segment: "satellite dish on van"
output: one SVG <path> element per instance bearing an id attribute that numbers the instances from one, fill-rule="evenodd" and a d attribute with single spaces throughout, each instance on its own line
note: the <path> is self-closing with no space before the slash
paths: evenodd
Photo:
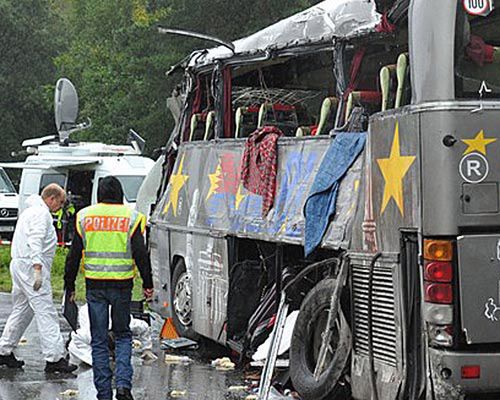
<path id="1" fill-rule="evenodd" d="M 54 103 L 55 111 L 55 118 L 56 128 L 59 133 L 67 131 L 76 126 L 76 120 L 78 116 L 79 107 L 77 91 L 71 81 L 66 78 L 60 78 L 56 83 Z"/>
<path id="2" fill-rule="evenodd" d="M 76 122 L 78 116 L 79 108 L 78 94 L 74 86 L 70 80 L 66 78 L 60 78 L 56 84 L 54 100 L 55 120 L 56 128 L 59 134 L 60 143 L 65 143 L 71 133 L 77 131 L 89 128 L 91 125 L 91 121 L 85 122 L 78 124 Z"/>

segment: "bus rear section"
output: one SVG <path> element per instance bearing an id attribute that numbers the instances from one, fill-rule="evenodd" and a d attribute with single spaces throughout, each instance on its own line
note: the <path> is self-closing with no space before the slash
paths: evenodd
<path id="1" fill-rule="evenodd" d="M 500 41 L 499 14 L 497 9 L 485 16 L 468 14 L 461 3 L 457 11 L 455 44 L 454 83 L 455 101 L 424 102 L 419 108 L 422 201 L 421 206 L 422 229 L 421 255 L 423 306 L 423 322 L 427 336 L 431 378 L 435 398 L 500 398 L 500 382 L 497 375 L 500 361 L 500 129 L 497 124 L 500 119 Z"/>
<path id="2" fill-rule="evenodd" d="M 497 122 L 500 118 L 500 111 L 493 103 L 483 104 L 482 112 L 475 112 L 479 104 L 468 105 L 457 103 L 456 109 L 448 110 L 429 109 L 421 113 L 422 177 L 422 264 L 424 304 L 423 313 L 429 340 L 429 355 L 436 387 L 448 391 L 458 386 L 465 393 L 492 391 L 500 394 L 500 383 L 497 378 L 500 361 L 500 214 L 499 204 L 500 162 L 500 133 Z"/>

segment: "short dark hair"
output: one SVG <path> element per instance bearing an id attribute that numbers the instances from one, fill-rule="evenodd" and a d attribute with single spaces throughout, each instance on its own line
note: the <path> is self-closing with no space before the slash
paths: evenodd
<path id="1" fill-rule="evenodd" d="M 123 195 L 124 197 L 122 186 L 120 182 L 116 177 L 112 176 L 108 176 L 99 180 L 98 188 L 97 193 L 97 202 L 105 202 L 123 204 Z"/>

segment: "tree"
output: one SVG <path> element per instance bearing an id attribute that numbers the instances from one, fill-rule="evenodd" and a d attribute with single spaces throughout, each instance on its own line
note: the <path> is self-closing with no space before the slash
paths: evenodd
<path id="1" fill-rule="evenodd" d="M 111 142 L 123 142 L 129 128 L 133 128 L 147 139 L 149 150 L 164 145 L 173 126 L 173 121 L 166 107 L 166 101 L 179 76 L 167 80 L 165 73 L 169 67 L 182 59 L 194 49 L 213 45 L 192 39 L 161 36 L 156 32 L 155 25 L 159 25 L 188 29 L 229 39 L 241 37 L 317 2 L 305 0 L 257 0 L 253 2 L 218 0 L 203 2 L 196 0 L 109 0 L 105 2 L 98 0 L 72 0 L 68 24 L 71 28 L 71 41 L 68 51 L 55 59 L 59 73 L 74 82 L 80 95 L 81 115 L 92 118 L 93 128 L 80 134 L 80 138 Z"/>
<path id="2" fill-rule="evenodd" d="M 53 80 L 55 68 L 52 60 L 64 44 L 60 33 L 62 29 L 62 21 L 54 11 L 55 4 L 48 0 L 40 0 L 35 2 L 26 0 L 11 1 L 7 0 L 0 0 L 0 51 L 2 55 L 0 59 L 0 86 L 2 93 L 0 100 L 0 114 L 2 146 L 0 146 L 0 159 L 9 161 L 11 151 L 20 150 L 20 143 L 25 138 L 44 135 L 55 131 L 51 107 L 46 101 L 44 85 Z"/>

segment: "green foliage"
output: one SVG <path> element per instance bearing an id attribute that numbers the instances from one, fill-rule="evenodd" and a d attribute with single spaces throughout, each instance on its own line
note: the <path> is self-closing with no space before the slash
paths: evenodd
<path id="1" fill-rule="evenodd" d="M 72 27 L 68 33 L 71 39 L 68 51 L 56 58 L 56 64 L 61 75 L 67 76 L 74 82 L 80 94 L 81 114 L 92 119 L 94 128 L 81 134 L 81 138 L 118 143 L 123 141 L 129 128 L 133 128 L 146 138 L 149 150 L 165 144 L 174 122 L 166 108 L 165 100 L 177 83 L 179 76 L 169 79 L 165 78 L 165 71 L 196 48 L 213 45 L 196 40 L 160 35 L 156 32 L 155 25 L 183 28 L 214 35 L 226 39 L 233 39 L 246 35 L 314 3 L 306 0 L 257 0 L 252 2 L 237 0 L 233 1 L 221 0 L 208 2 L 177 0 L 112 0 L 104 2 L 100 0 L 73 0 L 68 26 Z"/>
<path id="2" fill-rule="evenodd" d="M 64 248 L 57 248 L 56 254 L 54 260 L 51 270 L 51 281 L 54 298 L 60 300 L 62 297 L 64 289 L 64 273 L 65 261 L 68 250 Z M 10 259 L 10 246 L 0 246 L 0 292 L 10 292 L 12 288 L 12 283 L 9 269 Z M 77 277 L 76 286 L 77 301 L 81 302 L 85 302 L 85 284 L 83 274 L 80 272 Z M 142 282 L 139 276 L 134 281 L 133 298 L 137 300 L 142 299 Z"/>
<path id="3" fill-rule="evenodd" d="M 0 0 L 0 32 L 1 36 L 0 83 L 2 94 L 0 101 L 0 119 L 2 123 L 0 160 L 10 159 L 8 155 L 12 150 L 20 150 L 21 139 L 54 133 L 53 102 L 54 83 L 62 75 L 73 81 L 80 96 L 80 119 L 87 117 L 92 118 L 93 128 L 79 134 L 76 139 L 95 140 L 113 143 L 123 143 L 131 127 L 147 139 L 147 151 L 164 145 L 173 126 L 173 120 L 166 107 L 166 99 L 181 79 L 180 74 L 167 79 L 166 71 L 196 48 L 211 47 L 213 43 L 192 39 L 157 34 L 156 25 L 186 29 L 213 35 L 228 40 L 240 38 L 318 2 L 310 0 L 255 0 L 251 2 L 240 0 L 214 0 L 207 2 L 191 0 L 40 0 L 35 2 L 26 0 Z"/>
<path id="4" fill-rule="evenodd" d="M 54 131 L 53 115 L 44 98 L 44 85 L 53 81 L 55 70 L 53 59 L 59 51 L 63 50 L 65 43 L 61 34 L 62 26 L 61 21 L 56 12 L 54 4 L 49 0 L 39 0 L 35 2 L 28 0 L 0 0 L 0 55 L 0 85 L 2 92 L 0 99 L 0 113 L 2 146 L 0 146 L 0 159 L 9 159 L 11 151 L 20 150 L 20 143 L 23 138 L 45 135 Z"/>

